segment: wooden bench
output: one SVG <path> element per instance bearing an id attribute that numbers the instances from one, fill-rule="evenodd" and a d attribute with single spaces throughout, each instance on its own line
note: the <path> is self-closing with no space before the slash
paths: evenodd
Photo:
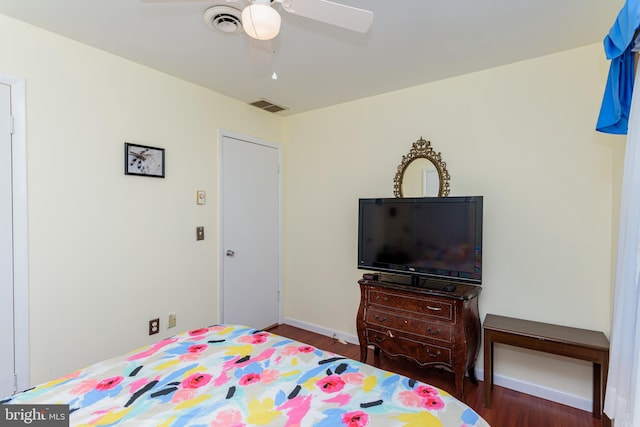
<path id="1" fill-rule="evenodd" d="M 602 419 L 602 426 L 610 426 L 610 421 L 603 414 L 603 408 L 608 368 L 609 354 L 609 342 L 605 335 L 601 332 L 543 323 L 495 315 L 487 314 L 483 323 L 484 337 L 484 407 L 491 408 L 491 391 L 493 387 L 493 344 L 498 343 L 520 347 L 593 362 L 593 417 Z"/>

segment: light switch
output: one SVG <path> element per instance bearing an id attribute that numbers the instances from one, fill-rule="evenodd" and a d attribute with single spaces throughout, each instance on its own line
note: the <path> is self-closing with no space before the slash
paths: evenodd
<path id="1" fill-rule="evenodd" d="M 198 205 L 204 205 L 206 202 L 206 195 L 205 191 L 197 191 L 196 196 L 196 201 Z"/>
<path id="2" fill-rule="evenodd" d="M 202 226 L 198 226 L 196 229 L 197 240 L 204 240 L 204 227 Z"/>

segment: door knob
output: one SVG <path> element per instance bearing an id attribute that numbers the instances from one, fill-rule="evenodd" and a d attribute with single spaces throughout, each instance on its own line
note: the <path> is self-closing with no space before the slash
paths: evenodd
<path id="1" fill-rule="evenodd" d="M 232 250 L 227 250 L 226 252 L 226 256 L 231 257 L 233 257 L 235 254 L 236 253 Z"/>

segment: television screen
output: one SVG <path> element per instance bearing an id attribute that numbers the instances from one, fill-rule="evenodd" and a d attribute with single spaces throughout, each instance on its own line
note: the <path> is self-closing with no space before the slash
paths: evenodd
<path id="1" fill-rule="evenodd" d="M 482 196 L 460 197 L 390 198 L 359 199 L 358 262 L 358 268 L 443 279 L 480 284 L 482 279 L 482 234 L 483 200 Z"/>

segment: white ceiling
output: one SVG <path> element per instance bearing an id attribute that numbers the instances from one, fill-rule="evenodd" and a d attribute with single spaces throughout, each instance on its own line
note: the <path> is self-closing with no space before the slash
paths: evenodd
<path id="1" fill-rule="evenodd" d="M 0 0 L 0 13 L 7 15 L 192 82 L 247 103 L 262 99 L 290 108 L 278 115 L 293 114 L 476 71 L 602 41 L 623 5 L 622 0 L 333 0 L 339 3 L 370 10 L 375 14 L 371 30 L 364 35 L 287 13 L 278 5 L 274 6 L 282 15 L 281 34 L 270 44 L 275 53 L 268 53 L 269 46 L 259 46 L 243 34 L 226 34 L 209 29 L 204 23 L 203 12 L 216 3 L 243 9 L 247 0 L 196 0 L 192 2 L 146 3 L 139 0 Z M 272 71 L 277 72 L 278 80 L 271 80 Z M 296 3 L 305 0 L 291 0 L 293 9 Z"/>

